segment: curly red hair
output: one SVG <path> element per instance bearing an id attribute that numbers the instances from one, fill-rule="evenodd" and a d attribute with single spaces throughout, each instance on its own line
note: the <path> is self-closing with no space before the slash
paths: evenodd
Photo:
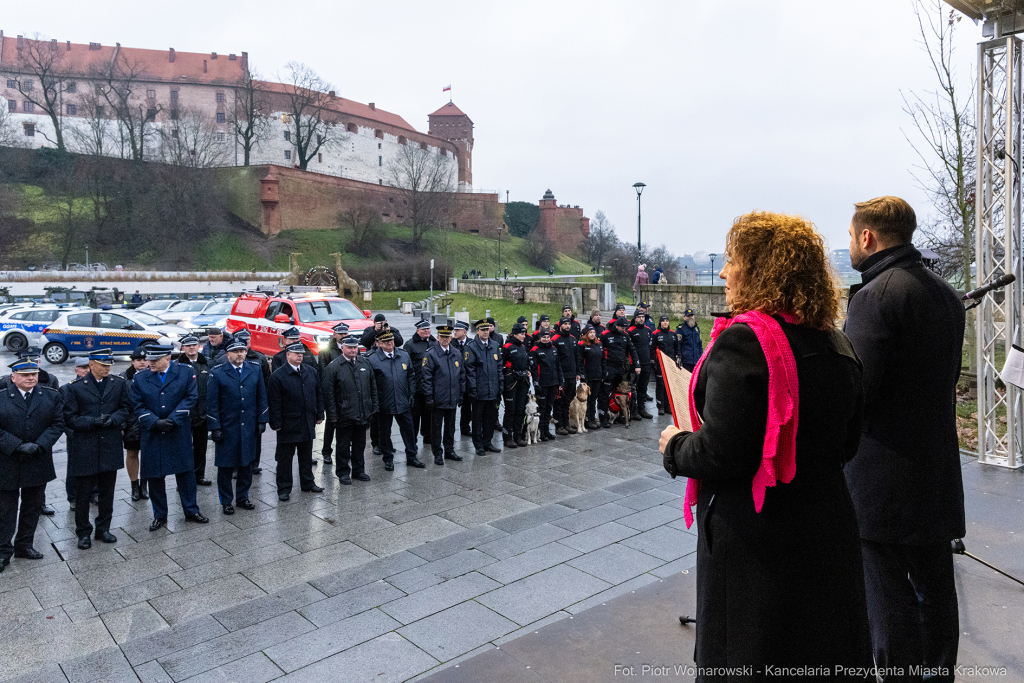
<path id="1" fill-rule="evenodd" d="M 757 211 L 741 216 L 735 220 L 727 236 L 727 255 L 738 271 L 738 286 L 730 285 L 733 292 L 732 313 L 758 311 L 771 315 L 784 312 L 794 314 L 801 324 L 817 329 L 827 329 L 834 326 L 840 307 L 837 278 L 822 239 L 811 222 L 800 217 L 770 212 Z"/>

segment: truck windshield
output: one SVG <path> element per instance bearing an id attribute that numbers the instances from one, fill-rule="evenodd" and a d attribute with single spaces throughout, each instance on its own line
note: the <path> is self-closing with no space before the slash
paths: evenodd
<path id="1" fill-rule="evenodd" d="M 362 312 L 349 301 L 342 299 L 324 299 L 322 300 L 315 300 L 295 302 L 298 312 L 299 320 L 304 323 L 343 320 L 364 319 Z"/>

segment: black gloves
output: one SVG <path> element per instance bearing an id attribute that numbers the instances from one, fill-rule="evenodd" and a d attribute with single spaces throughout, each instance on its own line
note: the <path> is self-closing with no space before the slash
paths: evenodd
<path id="1" fill-rule="evenodd" d="M 154 429 L 162 434 L 166 434 L 173 430 L 175 426 L 174 421 L 167 419 L 158 419 L 154 425 Z"/>
<path id="2" fill-rule="evenodd" d="M 24 442 L 17 447 L 14 451 L 15 454 L 19 455 L 21 459 L 35 457 L 44 453 L 44 449 L 39 445 L 33 442 Z"/>
<path id="3" fill-rule="evenodd" d="M 258 428 L 259 430 L 260 435 L 261 434 L 265 433 L 267 427 L 267 423 L 260 423 Z"/>
<path id="4" fill-rule="evenodd" d="M 220 430 L 212 430 L 210 434 L 210 438 L 214 443 L 218 444 L 224 442 L 223 432 Z"/>
<path id="5" fill-rule="evenodd" d="M 112 415 L 102 414 L 98 419 L 97 426 L 103 428 L 109 428 L 115 425 Z"/>

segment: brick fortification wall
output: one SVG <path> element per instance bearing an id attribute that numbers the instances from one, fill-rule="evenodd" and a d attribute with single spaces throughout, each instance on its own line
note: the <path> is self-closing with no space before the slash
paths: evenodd
<path id="1" fill-rule="evenodd" d="M 589 218 L 584 217 L 582 209 L 578 206 L 558 205 L 553 194 L 549 188 L 539 203 L 540 213 L 536 233 L 545 239 L 553 243 L 558 251 L 571 254 L 576 254 L 580 244 L 590 233 Z"/>

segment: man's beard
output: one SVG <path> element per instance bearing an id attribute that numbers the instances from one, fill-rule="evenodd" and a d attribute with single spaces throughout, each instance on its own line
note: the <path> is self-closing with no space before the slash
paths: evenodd
<path id="1" fill-rule="evenodd" d="M 696 326 L 696 322 L 695 318 L 690 318 L 686 320 L 687 325 L 692 328 Z"/>
<path id="2" fill-rule="evenodd" d="M 851 267 L 855 270 L 860 271 L 860 267 L 867 258 L 869 256 L 860 249 L 858 244 L 857 250 L 851 249 L 850 252 Z"/>

